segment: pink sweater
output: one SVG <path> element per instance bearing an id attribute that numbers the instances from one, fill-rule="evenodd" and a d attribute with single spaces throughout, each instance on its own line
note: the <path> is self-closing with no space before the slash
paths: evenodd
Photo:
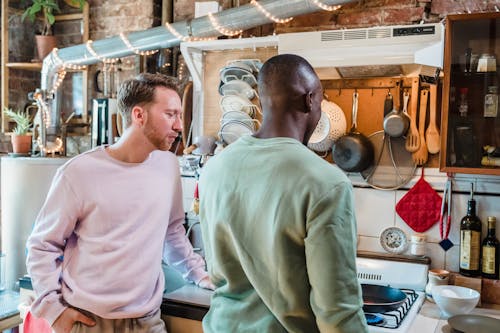
<path id="1" fill-rule="evenodd" d="M 144 163 L 124 163 L 110 157 L 102 146 L 70 160 L 57 171 L 45 202 L 36 220 L 34 229 L 27 243 L 28 250 L 27 265 L 37 297 L 32 306 L 32 312 L 52 324 L 68 305 L 86 310 L 104 318 L 137 318 L 156 311 L 161 305 L 164 286 L 164 279 L 161 263 L 163 257 L 167 263 L 182 272 L 186 279 L 197 282 L 206 276 L 204 260 L 194 252 L 191 245 L 184 234 L 183 221 L 182 193 L 178 163 L 175 156 L 169 152 L 154 151 Z"/>

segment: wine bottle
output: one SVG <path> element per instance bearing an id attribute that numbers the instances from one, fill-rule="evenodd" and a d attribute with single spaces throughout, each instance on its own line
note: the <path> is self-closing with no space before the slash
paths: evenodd
<path id="1" fill-rule="evenodd" d="M 488 228 L 488 232 L 486 237 L 482 243 L 482 276 L 486 278 L 493 279 L 499 279 L 499 273 L 499 242 L 496 236 L 496 218 L 492 216 L 487 217 Z"/>
<path id="2" fill-rule="evenodd" d="M 460 274 L 467 276 L 479 276 L 481 271 L 480 268 L 481 233 L 482 226 L 480 220 L 476 214 L 476 202 L 473 197 L 473 190 L 471 190 L 471 195 L 468 203 L 467 214 L 461 219 L 460 228 L 460 261 L 459 270 Z"/>

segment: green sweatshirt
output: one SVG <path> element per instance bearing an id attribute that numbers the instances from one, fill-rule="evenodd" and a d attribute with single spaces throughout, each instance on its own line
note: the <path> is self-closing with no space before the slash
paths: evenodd
<path id="1" fill-rule="evenodd" d="M 361 292 L 356 273 L 356 224 L 351 183 L 342 171 L 319 157 L 296 140 L 289 138 L 258 139 L 251 136 L 245 136 L 230 145 L 219 154 L 208 161 L 202 171 L 199 183 L 200 203 L 200 218 L 209 275 L 217 286 L 212 299 L 210 309 L 203 321 L 204 333 L 241 333 L 245 332 L 268 333 L 290 332 L 303 333 L 326 332 L 367 333 L 362 304 Z"/>

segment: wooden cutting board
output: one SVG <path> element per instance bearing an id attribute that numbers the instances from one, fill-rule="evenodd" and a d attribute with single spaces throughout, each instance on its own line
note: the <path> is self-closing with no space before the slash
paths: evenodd
<path id="1" fill-rule="evenodd" d="M 188 141 L 192 142 L 192 134 L 190 138 L 189 135 L 192 124 L 193 108 L 193 83 L 191 80 L 186 86 L 183 93 L 182 100 L 182 119 L 183 123 L 182 138 L 183 146 L 187 148 L 190 144 Z"/>

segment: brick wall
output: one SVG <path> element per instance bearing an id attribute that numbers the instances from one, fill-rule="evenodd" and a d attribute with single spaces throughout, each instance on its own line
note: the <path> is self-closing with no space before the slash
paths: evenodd
<path id="1" fill-rule="evenodd" d="M 151 28 L 155 22 L 155 4 L 159 1 L 151 0 L 135 0 L 131 1 L 115 0 L 90 0 L 90 39 L 97 40 L 117 35 L 122 32 L 129 32 Z"/>

